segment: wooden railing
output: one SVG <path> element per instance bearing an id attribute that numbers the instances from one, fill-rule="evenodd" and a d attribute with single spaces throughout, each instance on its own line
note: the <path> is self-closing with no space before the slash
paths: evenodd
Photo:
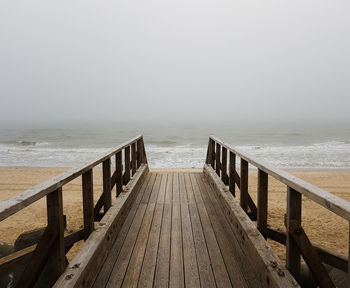
<path id="1" fill-rule="evenodd" d="M 236 194 L 236 185 L 240 191 L 240 206 L 252 219 L 257 221 L 257 228 L 265 238 L 269 238 L 286 246 L 286 267 L 298 282 L 300 278 L 301 256 L 302 256 L 315 278 L 322 287 L 335 287 L 331 279 L 322 262 L 348 273 L 350 279 L 350 267 L 348 259 L 325 250 L 310 242 L 301 224 L 302 195 L 319 204 L 334 213 L 338 215 L 350 223 L 350 204 L 349 202 L 310 184 L 286 172 L 261 161 L 257 161 L 243 153 L 238 151 L 214 136 L 210 136 L 209 141 L 206 160 L 206 166 L 213 168 L 235 198 Z M 287 208 L 285 219 L 286 233 L 271 229 L 267 226 L 268 212 L 268 176 L 271 176 L 287 186 Z M 255 204 L 248 191 L 248 165 L 250 164 L 257 168 L 258 181 L 257 196 L 257 203 Z M 237 172 L 236 165 L 236 158 L 240 157 L 240 173 Z"/>
<path id="2" fill-rule="evenodd" d="M 0 259 L 0 277 L 6 275 L 24 263 L 25 267 L 21 277 L 15 287 L 32 287 L 36 282 L 46 263 L 49 263 L 50 269 L 49 281 L 51 286 L 63 272 L 68 264 L 66 254 L 75 242 L 87 239 L 94 229 L 95 221 L 100 221 L 112 205 L 112 190 L 116 184 L 116 198 L 123 190 L 123 185 L 127 184 L 135 173 L 143 164 L 147 164 L 147 160 L 142 136 L 137 136 L 129 141 L 120 145 L 100 158 L 62 174 L 42 184 L 28 190 L 19 195 L 0 203 L 0 222 L 40 199 L 46 196 L 47 208 L 47 219 L 48 224 L 39 240 L 38 244 L 29 247 Z M 80 176 L 82 176 L 82 184 L 84 228 L 69 235 L 64 236 L 64 217 L 63 212 L 62 189 L 64 185 Z M 94 189 L 93 180 L 93 168 L 102 163 L 103 179 L 103 191 L 95 206 L 94 204 L 93 193 Z M 111 176 L 111 158 L 115 156 L 115 172 Z"/>

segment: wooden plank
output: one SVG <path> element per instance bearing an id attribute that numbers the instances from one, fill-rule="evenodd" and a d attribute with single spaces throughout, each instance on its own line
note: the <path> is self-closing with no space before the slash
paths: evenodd
<path id="1" fill-rule="evenodd" d="M 273 253 L 272 249 L 259 232 L 255 226 L 233 197 L 231 193 L 227 193 L 226 187 L 224 185 L 213 169 L 209 165 L 204 165 L 204 172 L 207 177 L 207 179 L 216 195 L 219 200 L 221 209 L 224 213 L 235 235 L 239 236 L 237 239 L 239 244 L 249 259 L 254 259 L 254 266 L 256 271 L 260 276 L 262 286 L 271 287 L 299 287 L 297 283 L 291 275 L 288 270 L 284 268 L 277 256 Z"/>
<path id="2" fill-rule="evenodd" d="M 142 144 L 141 139 L 137 141 L 137 168 L 139 168 L 141 164 L 142 160 Z"/>
<path id="3" fill-rule="evenodd" d="M 213 164 L 212 163 L 212 149 L 211 140 L 209 139 L 208 143 L 207 154 L 206 163 L 209 165 Z"/>
<path id="4" fill-rule="evenodd" d="M 223 214 L 217 202 L 213 193 L 215 193 L 203 179 L 204 175 L 197 175 L 197 181 L 201 190 L 201 195 L 211 222 L 212 227 L 218 243 L 228 273 L 231 281 L 232 286 L 243 287 L 257 287 L 257 276 L 248 268 L 251 268 L 251 264 L 247 258 L 237 249 L 239 246 L 232 231 Z"/>
<path id="5" fill-rule="evenodd" d="M 319 254 L 323 262 L 342 271 L 347 272 L 348 272 L 348 263 L 347 259 L 343 255 L 334 253 L 322 248 L 316 244 L 315 243 L 311 243 L 316 252 Z M 281 244 L 286 245 L 286 233 L 284 232 L 278 231 L 268 228 L 267 231 L 267 237 Z"/>
<path id="6" fill-rule="evenodd" d="M 134 178 L 127 186 L 125 192 L 120 195 L 115 203 L 108 211 L 99 224 L 99 228 L 94 231 L 87 240 L 78 254 L 72 261 L 65 271 L 55 283 L 54 287 L 91 287 L 95 280 L 97 274 L 108 255 L 109 252 L 128 214 L 131 206 L 144 179 L 148 172 L 148 165 L 141 165 Z"/>
<path id="7" fill-rule="evenodd" d="M 0 202 L 0 221 L 3 220 L 33 203 L 76 178 L 80 176 L 87 171 L 98 165 L 108 158 L 114 155 L 119 151 L 130 145 L 130 143 L 136 141 L 143 136 L 140 135 L 120 145 L 116 148 L 108 152 L 98 160 L 94 160 L 80 166 L 72 169 L 67 172 L 61 174 L 43 183 L 31 188 L 16 196 L 4 201 Z"/>
<path id="8" fill-rule="evenodd" d="M 247 213 L 248 209 L 248 162 L 241 158 L 240 177 L 240 204 L 243 210 Z"/>
<path id="9" fill-rule="evenodd" d="M 157 255 L 160 238 L 160 234 L 162 222 L 163 215 L 164 201 L 165 194 L 167 181 L 167 174 L 161 174 L 161 184 L 160 182 L 159 192 L 155 209 L 154 217 L 152 223 L 146 249 L 145 254 L 142 265 L 140 276 L 138 283 L 138 287 L 153 287 L 154 278 L 157 259 Z"/>
<path id="10" fill-rule="evenodd" d="M 82 175 L 82 184 L 83 204 L 84 226 L 85 235 L 84 239 L 86 240 L 92 232 L 94 229 L 94 211 L 93 190 L 93 171 L 92 169 L 87 171 Z"/>
<path id="11" fill-rule="evenodd" d="M 62 188 L 60 188 L 47 195 L 47 212 L 48 226 L 56 230 L 56 237 L 51 247 L 48 265 L 50 266 L 49 273 L 49 282 L 51 286 L 52 286 L 65 269 L 67 264 L 67 260 L 65 256 L 64 233 L 64 226 L 63 207 L 62 192 Z"/>
<path id="12" fill-rule="evenodd" d="M 267 238 L 267 229 L 268 207 L 268 175 L 263 171 L 259 169 L 258 172 L 258 181 L 257 202 L 257 227 L 261 234 L 266 238 Z"/>
<path id="13" fill-rule="evenodd" d="M 172 218 L 171 244 L 170 272 L 169 287 L 184 287 L 184 282 L 183 259 L 182 235 L 181 224 L 181 215 L 179 183 L 179 174 L 175 173 L 173 180 Z"/>
<path id="14" fill-rule="evenodd" d="M 200 287 L 200 282 L 197 261 L 196 253 L 193 236 L 192 227 L 189 211 L 188 203 L 184 173 L 180 173 L 179 176 L 180 200 L 181 204 L 182 240 L 183 244 L 183 253 L 184 269 L 185 287 Z"/>
<path id="15" fill-rule="evenodd" d="M 323 287 L 335 287 L 335 286 L 330 277 L 327 271 L 323 265 L 320 257 L 318 253 L 313 249 L 312 245 L 300 224 L 300 221 L 297 219 L 291 219 L 289 222 L 289 229 L 288 231 L 292 236 L 294 240 L 297 244 L 302 254 L 304 259 L 313 275 L 319 284 Z"/>
<path id="16" fill-rule="evenodd" d="M 149 201 L 141 226 L 128 266 L 127 272 L 126 272 L 122 286 L 125 287 L 136 287 L 139 281 L 142 265 L 144 259 L 146 248 L 151 232 L 151 225 L 152 225 L 156 210 L 156 203 L 159 193 L 160 184 L 161 180 L 161 175 L 157 175 L 155 183 Z M 158 216 L 160 221 L 160 214 L 162 210 L 158 208 Z"/>
<path id="17" fill-rule="evenodd" d="M 154 282 L 154 287 L 167 287 L 169 282 L 170 260 L 171 240 L 172 202 L 172 194 L 173 172 L 167 176 L 168 177 L 165 194 L 163 215 L 160 236 L 156 267 Z"/>
<path id="18" fill-rule="evenodd" d="M 235 183 L 236 163 L 236 157 L 234 153 L 230 152 L 229 153 L 229 190 L 235 198 Z"/>
<path id="19" fill-rule="evenodd" d="M 216 143 L 216 161 L 215 165 L 216 173 L 220 176 L 221 165 L 220 161 L 221 155 L 220 157 L 221 153 L 221 145 L 218 143 Z"/>
<path id="20" fill-rule="evenodd" d="M 215 168 L 215 164 L 216 160 L 215 162 L 216 157 L 215 152 L 215 142 L 211 139 L 210 138 L 212 149 L 212 161 L 211 165 L 213 168 L 214 170 Z"/>
<path id="21" fill-rule="evenodd" d="M 131 146 L 131 161 L 132 175 L 134 175 L 135 174 L 137 169 L 136 164 L 136 147 L 135 143 L 132 143 Z"/>
<path id="22" fill-rule="evenodd" d="M 100 212 L 103 206 L 103 201 L 104 201 L 103 199 L 104 195 L 102 194 L 98 200 L 94 208 L 94 219 L 95 221 L 99 221 L 101 218 L 102 220 L 101 215 L 104 215 L 101 213 Z"/>
<path id="23" fill-rule="evenodd" d="M 100 270 L 95 281 L 93 285 L 94 288 L 105 287 L 107 283 L 112 270 L 118 257 L 129 231 L 131 226 L 134 222 L 136 213 L 139 211 L 139 207 L 147 186 L 152 178 L 148 174 L 141 187 L 126 219 L 111 249 L 108 254 L 108 256 Z"/>
<path id="24" fill-rule="evenodd" d="M 287 233 L 286 246 L 286 267 L 297 281 L 300 279 L 300 251 L 297 244 L 290 233 Z M 290 224 L 292 220 L 298 221 L 299 225 L 301 225 L 301 208 L 302 202 L 301 194 L 289 187 L 287 187 L 287 208 L 286 223 L 287 231 L 290 231 Z"/>
<path id="25" fill-rule="evenodd" d="M 125 169 L 124 178 L 126 185 L 130 180 L 130 146 L 127 146 L 125 149 L 125 158 L 124 156 L 125 162 Z"/>
<path id="26" fill-rule="evenodd" d="M 142 148 L 143 152 L 142 163 L 147 164 L 148 163 L 147 159 L 146 152 L 144 144 L 144 141 L 142 137 L 142 144 L 143 150 Z"/>
<path id="27" fill-rule="evenodd" d="M 155 192 L 154 187 L 157 177 L 157 175 L 152 173 L 151 175 L 151 179 L 147 186 L 143 196 L 141 199 L 138 210 L 135 216 L 132 224 L 128 233 L 118 257 L 115 263 L 106 287 L 121 287 L 128 271 L 131 259 L 138 238 L 138 234 L 142 232 L 141 231 L 143 224 L 149 217 L 150 211 L 152 211 L 152 207 L 149 207 L 148 201 L 153 193 Z M 143 200 L 147 197 L 146 201 Z"/>
<path id="28" fill-rule="evenodd" d="M 191 180 L 189 174 L 185 175 L 186 188 L 190 217 L 192 225 L 194 243 L 197 259 L 198 270 L 200 278 L 200 287 L 215 287 L 216 285 L 214 275 L 212 269 L 207 246 L 206 243 L 196 203 Z"/>
<path id="29" fill-rule="evenodd" d="M 305 196 L 348 221 L 350 221 L 350 203 L 347 201 L 339 197 L 313 185 L 292 175 L 291 174 L 280 169 L 276 168 L 269 164 L 259 160 L 254 160 L 254 158 L 250 156 L 246 153 L 241 152 L 236 149 L 231 148 L 230 146 L 214 136 L 209 136 L 212 140 L 218 142 L 221 146 L 225 147 L 230 151 L 234 153 L 239 157 L 250 163 L 252 165 L 260 169 L 269 175 L 304 195 Z"/>
<path id="30" fill-rule="evenodd" d="M 111 206 L 112 201 L 111 194 L 111 159 L 109 158 L 103 162 L 103 199 L 104 209 L 104 213 L 106 213 Z"/>
<path id="31" fill-rule="evenodd" d="M 216 284 L 219 287 L 231 287 L 231 283 L 224 261 L 218 244 L 216 238 L 214 231 L 201 195 L 200 189 L 198 185 L 197 180 L 195 175 L 191 174 L 190 176 L 197 207 L 202 225 L 203 233 L 206 241 L 207 247 Z"/>
<path id="32" fill-rule="evenodd" d="M 224 147 L 222 147 L 222 163 L 221 167 L 222 175 L 222 181 L 223 181 L 225 185 L 229 185 L 229 179 L 227 173 L 227 149 Z"/>
<path id="33" fill-rule="evenodd" d="M 121 151 L 116 154 L 116 171 L 117 175 L 116 184 L 117 186 L 116 193 L 117 198 L 123 190 L 123 179 L 122 168 L 123 170 L 122 163 L 122 153 Z"/>

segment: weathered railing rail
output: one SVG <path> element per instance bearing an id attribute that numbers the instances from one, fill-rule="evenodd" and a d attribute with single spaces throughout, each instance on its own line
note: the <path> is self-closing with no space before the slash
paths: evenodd
<path id="1" fill-rule="evenodd" d="M 249 215 L 252 220 L 257 220 L 257 227 L 261 233 L 265 238 L 269 238 L 286 246 L 286 266 L 296 280 L 300 280 L 301 254 L 311 272 L 322 287 L 335 287 L 331 279 L 322 262 L 344 271 L 347 272 L 350 279 L 350 265 L 348 260 L 350 255 L 350 247 L 349 250 L 349 257 L 345 258 L 325 250 L 311 243 L 301 225 L 302 195 L 317 203 L 346 220 L 350 222 L 350 204 L 349 202 L 300 179 L 286 172 L 261 161 L 257 161 L 243 153 L 238 151 L 214 136 L 210 136 L 209 141 L 206 160 L 206 164 L 212 167 L 231 193 L 236 196 L 236 185 L 240 191 L 240 205 L 245 212 Z M 267 224 L 268 214 L 268 176 L 271 176 L 287 186 L 287 209 L 285 217 L 286 233 L 270 229 Z M 249 163 L 258 169 L 258 174 L 257 203 L 255 204 L 248 192 L 248 167 Z M 240 157 L 240 173 L 238 174 L 236 167 L 236 157 Z"/>
<path id="2" fill-rule="evenodd" d="M 99 159 L 73 169 L 54 178 L 42 184 L 27 190 L 21 194 L 10 199 L 0 203 L 0 221 L 5 219 L 42 198 L 46 196 L 48 224 L 39 240 L 37 244 L 16 252 L 0 259 L 0 276 L 8 274 L 15 268 L 21 265 L 25 265 L 24 271 L 20 279 L 16 284 L 16 287 L 32 287 L 36 282 L 46 263 L 50 263 L 50 280 L 51 286 L 63 272 L 68 264 L 66 254 L 75 242 L 87 239 L 94 229 L 94 222 L 101 220 L 111 206 L 112 202 L 112 190 L 116 184 L 116 198 L 123 190 L 123 185 L 127 185 L 131 178 L 139 169 L 143 164 L 147 164 L 147 160 L 142 136 L 137 136 L 129 141 L 120 145 L 115 149 L 111 150 Z M 64 185 L 80 176 L 82 176 L 82 187 L 84 223 L 84 228 L 69 235 L 64 236 L 64 217 L 63 212 L 62 189 Z M 94 188 L 93 181 L 93 168 L 102 163 L 103 179 L 103 191 L 95 206 L 93 195 Z M 115 171 L 111 176 L 111 158 L 115 156 Z M 103 214 L 101 211 L 103 207 Z"/>

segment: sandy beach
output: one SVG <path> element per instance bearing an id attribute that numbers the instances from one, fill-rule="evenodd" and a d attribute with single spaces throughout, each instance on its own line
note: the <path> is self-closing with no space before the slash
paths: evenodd
<path id="1" fill-rule="evenodd" d="M 312 241 L 329 250 L 342 254 L 347 256 L 349 230 L 347 222 L 324 208 L 303 197 L 302 223 L 307 234 Z M 0 167 L 0 201 L 8 199 L 67 170 L 66 168 L 44 168 Z M 0 223 L 1 237 L 0 241 L 13 243 L 20 234 L 26 231 L 46 226 L 46 203 L 44 198 L 5 220 Z M 350 170 L 289 170 L 290 173 L 346 200 L 350 202 Z M 83 221 L 81 186 L 81 177 L 64 186 L 63 194 L 64 213 L 67 217 L 67 229 L 73 231 L 82 227 Z M 286 210 L 286 186 L 269 177 L 269 227 L 278 228 L 284 231 L 283 216 Z M 97 167 L 94 171 L 94 199 L 97 200 L 102 191 L 102 171 Z M 253 199 L 256 200 L 257 183 L 255 170 L 251 170 L 249 180 L 249 191 Z M 284 247 L 274 242 L 270 241 L 278 256 L 284 261 Z M 74 255 L 76 248 L 70 254 L 69 258 Z"/>

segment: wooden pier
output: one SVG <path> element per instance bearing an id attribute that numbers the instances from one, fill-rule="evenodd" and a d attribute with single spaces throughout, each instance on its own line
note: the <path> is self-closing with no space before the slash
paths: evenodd
<path id="1" fill-rule="evenodd" d="M 61 287 L 299 287 L 301 255 L 320 287 L 336 287 L 324 266 L 324 262 L 349 274 L 348 258 L 327 251 L 310 242 L 301 225 L 301 194 L 350 222 L 350 203 L 284 172 L 241 153 L 215 137 L 209 137 L 207 157 L 202 173 L 194 170 L 155 172 L 149 171 L 142 135 L 114 149 L 101 158 L 74 169 L 6 201 L 0 202 L 0 222 L 43 197 L 47 199 L 48 224 L 37 243 L 0 259 L 0 277 L 18 270 L 20 275 L 15 281 L 15 287 L 34 287 L 45 266 L 50 286 Z M 82 229 L 66 235 L 64 229 L 62 190 L 64 185 L 78 177 L 82 178 L 84 225 Z M 268 176 L 273 177 L 286 185 L 287 214 L 285 218 L 286 232 L 275 231 L 268 226 Z M 248 192 L 248 165 L 254 165 L 258 170 L 258 198 L 255 204 Z M 93 198 L 93 168 L 102 163 L 103 179 L 103 190 L 98 200 Z M 286 267 L 277 257 L 267 242 L 267 237 L 286 246 Z M 66 255 L 74 243 L 84 239 L 84 245 L 72 261 L 68 263 Z M 239 203 L 234 197 L 239 190 L 240 196 Z M 236 168 L 236 163 L 240 158 L 240 172 Z M 112 188 L 116 186 L 116 194 L 112 195 Z M 112 197 L 117 198 L 112 206 Z"/>

